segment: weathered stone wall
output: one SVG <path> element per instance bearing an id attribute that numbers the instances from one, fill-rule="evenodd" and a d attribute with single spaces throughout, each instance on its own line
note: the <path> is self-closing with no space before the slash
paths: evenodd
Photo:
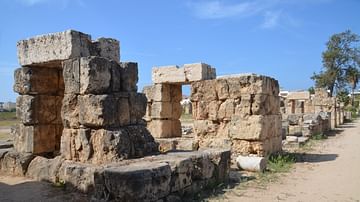
<path id="1" fill-rule="evenodd" d="M 91 36 L 71 30 L 58 33 L 44 35 L 20 41 L 18 45 L 18 52 L 19 62 L 23 67 L 15 71 L 15 81 L 14 90 L 20 94 L 17 100 L 17 115 L 21 122 L 15 133 L 15 149 L 19 152 L 29 152 L 35 154 L 50 153 L 58 153 L 59 149 L 64 159 L 98 164 L 123 159 L 143 156 L 157 150 L 157 145 L 147 130 L 142 118 L 145 114 L 146 108 L 146 96 L 137 92 L 138 71 L 137 63 L 127 62 L 119 62 L 120 55 L 119 42 L 113 39 L 101 38 L 96 41 L 91 41 Z"/>
<path id="2" fill-rule="evenodd" d="M 231 148 L 233 155 L 240 154 L 244 155 L 253 154 L 264 156 L 273 152 L 281 150 L 281 123 L 279 92 L 279 86 L 276 80 L 265 76 L 251 75 L 238 76 L 219 78 L 214 80 L 210 80 L 194 82 L 191 86 L 191 100 L 193 104 L 194 130 L 200 148 L 209 147 L 214 147 Z"/>

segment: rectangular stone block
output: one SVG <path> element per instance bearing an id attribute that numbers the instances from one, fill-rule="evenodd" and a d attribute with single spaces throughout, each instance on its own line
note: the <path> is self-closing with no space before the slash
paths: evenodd
<path id="1" fill-rule="evenodd" d="M 138 73 L 138 64 L 135 62 L 121 62 L 120 65 L 121 85 L 121 89 L 122 91 L 133 92 L 137 92 Z"/>
<path id="2" fill-rule="evenodd" d="M 34 96 L 28 95 L 22 95 L 18 96 L 16 105 L 17 111 L 17 116 L 23 124 L 61 124 L 61 116 L 60 114 L 62 97 L 58 96 L 38 95 Z"/>
<path id="3" fill-rule="evenodd" d="M 133 124 L 139 123 L 143 116 L 145 116 L 146 111 L 147 101 L 145 94 L 139 93 L 130 93 L 129 99 L 130 119 L 130 123 Z"/>
<path id="4" fill-rule="evenodd" d="M 80 60 L 80 94 L 104 94 L 110 91 L 112 65 L 113 61 L 111 61 L 105 58 L 97 57 L 81 57 Z"/>
<path id="5" fill-rule="evenodd" d="M 76 59 L 71 59 L 63 61 L 62 65 L 63 71 L 63 76 L 65 88 L 64 92 L 67 94 L 79 94 L 80 92 L 80 59 L 78 58 L 74 58 Z"/>
<path id="6" fill-rule="evenodd" d="M 30 67 L 23 67 L 15 70 L 14 77 L 15 82 L 14 87 L 14 91 L 20 94 L 58 94 L 60 89 L 59 88 L 59 69 L 50 68 Z"/>
<path id="7" fill-rule="evenodd" d="M 91 37 L 83 33 L 72 30 L 67 30 L 67 31 L 37 36 L 29 39 L 19 41 L 17 44 L 17 52 L 20 66 L 37 65 L 41 65 L 52 66 L 60 64 L 62 60 L 63 60 L 85 56 L 90 56 Z"/>
<path id="8" fill-rule="evenodd" d="M 173 133 L 172 126 L 172 120 L 153 120 L 147 123 L 147 127 L 153 137 L 158 138 L 166 138 L 173 137 L 172 131 Z"/>
<path id="9" fill-rule="evenodd" d="M 216 73 L 212 67 L 211 69 L 211 66 L 204 63 L 195 63 L 193 64 L 184 64 L 183 68 L 184 68 L 186 80 L 190 82 L 197 81 L 213 79 L 217 78 L 216 77 Z"/>
<path id="10" fill-rule="evenodd" d="M 59 132 L 58 127 L 62 127 L 59 125 L 42 125 L 26 126 L 22 124 L 18 124 L 18 132 L 14 138 L 14 147 L 16 151 L 21 152 L 27 152 L 35 154 L 40 154 L 50 152 L 54 152 L 56 149 L 56 144 L 60 144 L 56 140 L 58 130 Z"/>
<path id="11" fill-rule="evenodd" d="M 211 101 L 216 100 L 218 99 L 216 89 L 216 80 L 203 80 L 205 81 L 200 81 L 192 83 L 191 86 L 191 94 L 190 99 L 192 102 L 195 101 Z"/>
<path id="12" fill-rule="evenodd" d="M 287 95 L 286 99 L 289 100 L 308 100 L 310 99 L 310 95 L 309 91 L 301 91 L 299 92 L 291 92 Z"/>
<path id="13" fill-rule="evenodd" d="M 172 116 L 172 103 L 170 102 L 153 102 L 151 106 L 151 112 L 150 114 L 151 118 L 171 118 Z"/>
<path id="14" fill-rule="evenodd" d="M 174 65 L 173 66 L 153 67 L 152 72 L 152 81 L 157 84 L 158 83 L 175 83 L 184 84 L 187 82 L 186 79 L 185 75 L 184 68 L 179 68 L 178 66 Z"/>
<path id="15" fill-rule="evenodd" d="M 66 128 L 78 128 L 80 127 L 79 120 L 79 111 L 80 107 L 78 101 L 78 95 L 74 94 L 65 94 L 62 103 L 61 114 L 63 126 Z"/>
<path id="16" fill-rule="evenodd" d="M 123 126 L 128 125 L 134 121 L 133 123 L 136 123 L 137 118 L 136 116 L 138 112 L 139 108 L 138 109 L 136 97 L 135 99 L 133 95 L 128 98 L 124 97 L 121 97 L 117 98 L 118 107 L 116 115 L 117 117 L 119 126 Z M 134 103 L 130 102 L 133 101 Z"/>
<path id="17" fill-rule="evenodd" d="M 79 118 L 80 124 L 92 128 L 111 126 L 116 126 L 118 118 L 117 119 L 118 113 L 117 115 L 118 106 L 117 101 L 114 96 L 108 95 L 94 95 L 90 94 L 88 95 L 82 95 L 78 97 L 79 106 L 80 106 Z"/>
<path id="18" fill-rule="evenodd" d="M 155 201 L 170 194 L 171 168 L 167 163 L 151 162 L 140 162 L 129 165 L 118 167 L 113 167 L 107 168 L 99 172 L 95 173 L 94 177 L 95 183 L 96 196 L 98 199 L 105 198 L 104 194 L 111 193 L 111 195 L 115 201 Z"/>
<path id="19" fill-rule="evenodd" d="M 29 164 L 35 156 L 29 153 L 25 153 L 13 151 L 10 151 L 6 153 L 2 159 L 0 159 L 0 171 L 2 174 L 16 176 L 25 176 L 25 174 L 27 170 Z"/>
<path id="20" fill-rule="evenodd" d="M 118 40 L 110 38 L 98 38 L 97 40 L 93 42 L 93 47 L 91 51 L 92 54 L 90 55 L 95 55 L 113 60 L 117 62 L 120 62 L 120 43 Z"/>
<path id="21" fill-rule="evenodd" d="M 167 102 L 171 101 L 171 94 L 170 96 L 171 89 L 171 85 L 169 84 L 155 84 L 151 86 L 145 86 L 143 89 L 143 93 L 146 95 L 147 101 L 148 102 L 158 101 Z"/>
<path id="22" fill-rule="evenodd" d="M 258 115 L 252 115 L 254 116 L 242 117 L 233 117 L 230 123 L 230 134 L 233 139 L 252 140 L 262 140 L 273 137 L 281 135 L 281 115 L 270 115 L 266 116 Z"/>

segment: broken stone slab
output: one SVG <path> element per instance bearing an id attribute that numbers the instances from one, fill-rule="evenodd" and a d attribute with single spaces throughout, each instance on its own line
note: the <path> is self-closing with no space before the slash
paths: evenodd
<path id="1" fill-rule="evenodd" d="M 104 169 L 95 173 L 95 199 L 100 200 L 137 201 L 155 201 L 171 195 L 181 196 L 185 194 L 193 194 L 200 190 L 195 188 L 204 188 L 211 184 L 217 184 L 222 182 L 228 177 L 230 166 L 230 150 L 222 150 L 208 149 L 210 150 L 187 152 L 170 152 L 166 154 L 146 157 L 142 159 L 134 160 L 131 164 L 124 162 L 110 164 L 106 165 Z"/>
<path id="2" fill-rule="evenodd" d="M 126 166 L 107 168 L 99 172 L 95 173 L 95 194 L 96 198 L 101 199 L 120 201 L 155 201 L 170 194 L 171 168 L 167 163 L 141 162 L 140 163 L 136 163 Z"/>
<path id="3" fill-rule="evenodd" d="M 241 169 L 248 171 L 258 172 L 262 172 L 266 169 L 267 163 L 267 162 L 266 158 L 262 157 L 252 156 L 241 156 L 241 155 L 236 158 L 236 160 L 237 166 Z"/>
<path id="4" fill-rule="evenodd" d="M 7 152 L 1 160 L 0 164 L 1 172 L 5 174 L 16 176 L 24 176 L 26 173 L 29 164 L 35 156 L 30 153 L 20 153 L 13 150 Z"/>
<path id="5" fill-rule="evenodd" d="M 31 95 L 38 94 L 60 94 L 60 81 L 61 71 L 57 69 L 53 68 L 29 67 L 23 67 L 15 70 L 14 75 L 14 88 L 13 86 L 14 91 L 20 94 L 33 94 Z"/>
<path id="6" fill-rule="evenodd" d="M 286 136 L 286 141 L 289 142 L 298 142 L 298 137 L 296 136 Z"/>
<path id="7" fill-rule="evenodd" d="M 111 39 L 101 39 L 97 42 L 93 43 L 91 40 L 91 36 L 74 30 L 67 30 L 67 31 L 42 35 L 37 36 L 24 40 L 20 40 L 17 44 L 17 52 L 20 66 L 29 66 L 33 65 L 51 67 L 61 67 L 61 61 L 73 58 L 92 56 L 99 56 L 108 58 L 119 62 L 119 44 L 117 40 Z"/>
<path id="8" fill-rule="evenodd" d="M 100 166 L 97 166 L 92 164 L 88 164 L 71 161 L 64 161 L 59 169 L 58 176 L 59 181 L 61 182 L 65 182 L 65 184 L 78 190 L 85 193 L 91 193 L 94 189 L 94 183 L 95 185 L 94 177 L 94 173 L 95 173 L 102 169 Z"/>
<path id="9" fill-rule="evenodd" d="M 55 183 L 59 182 L 59 178 L 58 173 L 62 163 L 65 160 L 58 156 L 52 159 L 48 159 L 40 156 L 36 156 L 30 163 L 27 170 L 26 175 L 26 176 L 30 177 L 39 181 L 46 181 L 50 182 Z"/>

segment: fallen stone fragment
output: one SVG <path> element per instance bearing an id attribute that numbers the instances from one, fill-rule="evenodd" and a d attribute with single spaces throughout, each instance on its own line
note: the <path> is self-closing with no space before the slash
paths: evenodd
<path id="1" fill-rule="evenodd" d="M 267 161 L 266 158 L 262 157 L 250 156 L 241 156 L 241 155 L 236 158 L 236 160 L 237 166 L 241 169 L 249 171 L 259 172 L 263 172 L 265 169 L 267 165 Z"/>

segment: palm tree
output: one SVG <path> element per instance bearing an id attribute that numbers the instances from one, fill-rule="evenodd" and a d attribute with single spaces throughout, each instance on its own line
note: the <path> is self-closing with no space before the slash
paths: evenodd
<path id="1" fill-rule="evenodd" d="M 346 77 L 347 81 L 350 85 L 350 86 L 352 89 L 352 106 L 354 106 L 354 92 L 356 88 L 357 84 L 359 81 L 360 73 L 358 69 L 353 67 L 349 67 L 346 71 Z"/>

